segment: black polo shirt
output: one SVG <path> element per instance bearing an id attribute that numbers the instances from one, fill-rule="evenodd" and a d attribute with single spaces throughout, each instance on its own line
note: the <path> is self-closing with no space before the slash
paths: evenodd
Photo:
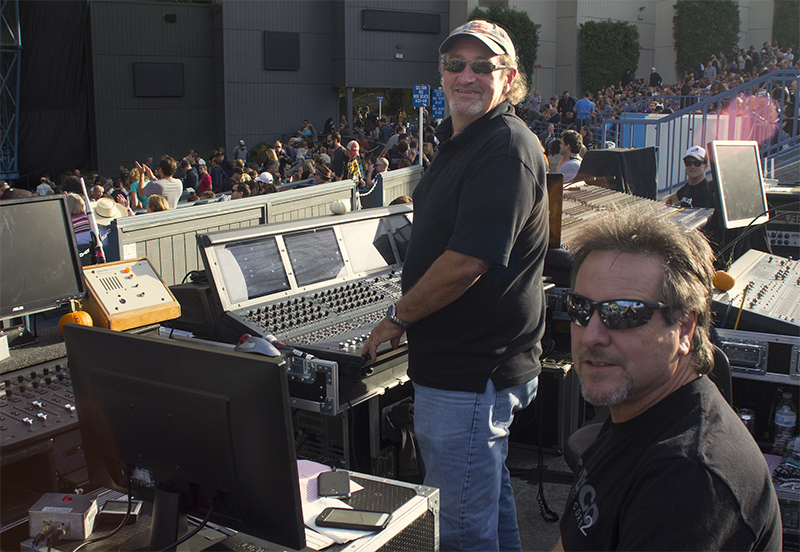
<path id="1" fill-rule="evenodd" d="M 497 390 L 526 382 L 539 374 L 540 341 L 544 331 L 544 297 L 541 279 L 548 236 L 548 209 L 546 195 L 546 166 L 538 139 L 515 114 L 511 104 L 504 102 L 453 137 L 451 119 L 446 119 L 438 128 L 439 152 L 414 191 L 414 224 L 402 276 L 403 291 L 407 292 L 447 249 L 489 261 L 491 265 L 488 271 L 458 299 L 446 307 L 417 322 L 408 329 L 409 351 L 409 375 L 414 382 L 436 388 L 482 393 L 490 376 Z"/>

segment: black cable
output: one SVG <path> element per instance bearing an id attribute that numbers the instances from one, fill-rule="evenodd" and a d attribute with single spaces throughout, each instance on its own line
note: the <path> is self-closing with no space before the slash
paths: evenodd
<path id="1" fill-rule="evenodd" d="M 756 216 L 744 229 L 741 235 L 720 250 L 715 257 L 715 261 L 720 260 L 724 252 L 734 247 L 743 239 L 767 224 L 776 220 L 783 218 L 785 219 L 790 213 L 775 214 L 775 217 L 765 222 L 755 226 L 753 226 L 756 219 L 764 215 L 769 215 L 771 212 L 776 211 L 777 207 L 772 207 Z M 800 205 L 800 201 L 793 201 L 780 206 L 781 209 L 794 205 Z"/>
<path id="2" fill-rule="evenodd" d="M 47 539 L 47 551 L 50 552 L 53 546 L 57 545 L 62 539 L 66 535 L 67 531 L 61 527 L 65 524 L 61 523 L 51 535 Z"/>
<path id="3" fill-rule="evenodd" d="M 739 236 L 719 251 L 715 258 L 715 262 L 721 260 L 722 254 L 733 248 L 731 252 L 731 261 L 736 247 L 743 239 L 760 230 L 768 223 L 765 222 L 751 227 L 752 221 L 742 232 Z M 788 214 L 787 212 L 786 214 L 778 215 L 768 221 L 771 222 L 779 218 L 785 218 Z M 771 245 L 768 240 L 767 242 L 770 246 L 771 251 Z M 725 263 L 726 267 L 729 266 L 728 263 Z"/>
<path id="4" fill-rule="evenodd" d="M 543 428 L 542 401 L 536 401 L 537 405 L 536 410 L 536 415 L 538 419 L 537 430 L 538 473 L 538 483 L 539 487 L 537 495 L 537 499 L 539 506 L 541 515 L 545 522 L 552 523 L 557 522 L 559 518 L 558 514 L 551 510 L 548 506 L 545 498 L 544 489 L 544 471 L 545 471 L 543 459 Z"/>
<path id="5" fill-rule="evenodd" d="M 109 538 L 119 532 L 122 528 L 126 526 L 132 510 L 132 485 L 130 471 L 131 473 L 130 467 L 126 470 L 127 474 L 127 490 L 128 504 L 126 514 L 118 526 L 110 532 L 102 536 L 86 540 L 74 549 L 73 552 L 77 552 L 86 545 L 98 542 Z"/>
<path id="6" fill-rule="evenodd" d="M 202 530 L 207 524 L 213 512 L 214 508 L 214 502 L 212 499 L 212 502 L 205 517 L 197 527 L 192 531 L 188 533 L 188 534 L 160 550 L 159 552 L 166 552 L 173 548 L 176 548 L 181 544 L 185 542 L 194 536 Z"/>

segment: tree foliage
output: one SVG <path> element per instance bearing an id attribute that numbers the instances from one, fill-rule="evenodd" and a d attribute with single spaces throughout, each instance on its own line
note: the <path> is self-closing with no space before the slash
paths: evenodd
<path id="1" fill-rule="evenodd" d="M 502 27 L 507 31 L 515 46 L 520 67 L 526 77 L 528 86 L 530 86 L 534 68 L 538 53 L 539 39 L 538 30 L 541 26 L 532 22 L 525 12 L 498 3 L 491 5 L 487 10 L 477 7 L 470 13 L 469 20 L 482 19 L 496 24 Z"/>
<path id="2" fill-rule="evenodd" d="M 608 21 L 588 21 L 580 26 L 580 54 L 579 73 L 584 90 L 597 91 L 605 87 L 618 84 L 628 68 L 634 73 L 638 65 L 640 53 L 639 48 L 639 34 L 636 26 L 625 22 L 615 22 Z M 580 97 L 583 91 L 576 91 L 576 96 Z"/>
<path id="3" fill-rule="evenodd" d="M 790 46 L 794 48 L 800 41 L 800 0 L 775 0 L 773 19 L 773 37 L 782 49 Z"/>
<path id="4" fill-rule="evenodd" d="M 739 6 L 735 0 L 678 0 L 674 7 L 673 28 L 673 35 L 676 53 L 676 70 L 681 73 L 694 68 L 698 60 L 704 64 L 708 62 L 712 54 L 733 52 L 738 45 L 740 26 Z"/>

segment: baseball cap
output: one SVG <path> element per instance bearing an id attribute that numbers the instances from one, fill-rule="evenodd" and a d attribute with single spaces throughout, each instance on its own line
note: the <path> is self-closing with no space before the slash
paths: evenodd
<path id="1" fill-rule="evenodd" d="M 272 183 L 273 181 L 273 177 L 271 173 L 267 172 L 261 172 L 255 179 L 256 181 L 264 183 Z"/>
<path id="2" fill-rule="evenodd" d="M 514 45 L 510 38 L 504 29 L 497 25 L 483 20 L 473 20 L 453 30 L 448 37 L 441 45 L 439 49 L 440 54 L 446 53 L 457 39 L 462 36 L 472 36 L 481 40 L 496 55 L 509 54 L 516 62 L 516 53 Z"/>
<path id="3" fill-rule="evenodd" d="M 244 146 L 245 145 L 245 141 L 243 140 L 239 140 L 239 145 L 240 145 Z"/>
<path id="4" fill-rule="evenodd" d="M 692 146 L 686 150 L 686 152 L 683 158 L 684 159 L 688 157 L 693 157 L 701 161 L 705 162 L 707 157 L 707 153 L 705 149 L 699 146 Z"/>
<path id="5" fill-rule="evenodd" d="M 206 165 L 206 161 L 204 159 L 200 158 L 199 158 L 197 162 L 198 165 Z"/>

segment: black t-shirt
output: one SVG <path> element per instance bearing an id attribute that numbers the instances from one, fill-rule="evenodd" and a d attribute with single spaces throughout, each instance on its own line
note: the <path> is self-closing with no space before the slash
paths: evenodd
<path id="1" fill-rule="evenodd" d="M 714 208 L 713 196 L 710 190 L 708 180 L 706 179 L 696 185 L 691 186 L 687 183 L 676 192 L 677 197 L 680 202 L 680 206 L 686 208 Z"/>
<path id="2" fill-rule="evenodd" d="M 564 550 L 776 550 L 781 550 L 782 532 L 779 507 L 767 465 L 757 445 L 734 411 L 707 377 L 701 377 L 680 388 L 632 420 L 617 425 L 607 421 L 596 440 L 582 456 L 578 475 L 568 498 L 560 529 Z"/>
<path id="3" fill-rule="evenodd" d="M 409 375 L 414 382 L 435 388 L 482 393 L 490 376 L 498 390 L 523 383 L 539 374 L 540 341 L 544 331 L 544 298 L 541 278 L 548 236 L 548 208 L 546 194 L 546 170 L 541 145 L 506 101 L 453 137 L 451 119 L 446 119 L 437 130 L 440 150 L 414 191 L 414 223 L 402 276 L 403 291 L 408 291 L 447 249 L 489 261 L 491 267 L 461 297 L 444 308 L 417 322 L 408 329 L 409 351 Z"/>
<path id="4" fill-rule="evenodd" d="M 344 173 L 344 169 L 346 165 L 347 160 L 346 152 L 345 148 L 340 145 L 337 149 L 332 152 L 331 157 L 332 158 L 331 165 L 331 170 L 337 177 L 342 178 Z"/>

